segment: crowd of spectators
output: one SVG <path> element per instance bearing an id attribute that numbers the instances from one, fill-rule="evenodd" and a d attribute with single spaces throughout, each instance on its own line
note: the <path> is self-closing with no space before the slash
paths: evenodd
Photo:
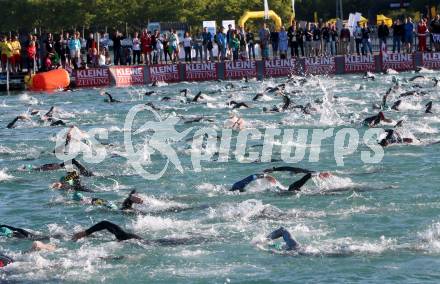
<path id="1" fill-rule="evenodd" d="M 354 27 L 348 28 L 345 24 L 337 29 L 336 24 L 324 23 L 309 23 L 303 24 L 293 21 L 289 27 L 271 28 L 264 22 L 257 31 L 240 26 L 235 30 L 231 24 L 226 29 L 222 26 L 214 33 L 209 32 L 207 28 L 193 34 L 188 31 L 180 39 L 176 30 L 162 31 L 157 30 L 151 31 L 145 30 L 127 36 L 116 30 L 105 42 L 106 35 L 100 36 L 100 42 L 95 38 L 97 34 L 91 33 L 85 38 L 77 31 L 72 33 L 66 32 L 54 36 L 50 33 L 46 34 L 44 39 L 33 34 L 29 34 L 26 40 L 20 40 L 16 35 L 2 36 L 0 44 L 1 56 L 1 70 L 15 73 L 25 70 L 29 72 L 44 71 L 62 67 L 75 69 L 114 65 L 164 64 L 183 61 L 188 62 L 200 62 L 234 60 L 251 60 L 272 58 L 304 57 L 355 54 L 373 54 L 373 52 L 398 52 L 411 53 L 415 51 L 440 51 L 440 14 L 433 19 L 422 18 L 416 25 L 411 18 L 396 19 L 390 28 L 384 22 L 372 29 L 365 23 L 359 23 Z M 379 42 L 373 51 L 372 38 Z M 113 58 L 110 57 L 110 49 L 113 53 Z"/>

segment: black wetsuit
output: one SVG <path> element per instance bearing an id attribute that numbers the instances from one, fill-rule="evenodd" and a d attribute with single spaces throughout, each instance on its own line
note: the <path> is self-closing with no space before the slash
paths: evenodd
<path id="1" fill-rule="evenodd" d="M 13 227 L 8 225 L 2 224 L 1 226 L 0 224 L 0 228 L 6 228 L 12 231 L 13 233 L 12 237 L 21 239 L 42 240 L 47 240 L 51 238 L 48 236 L 44 236 L 36 235 L 30 232 L 20 228 Z M 59 235 L 55 235 L 52 237 L 59 237 Z"/>
<path id="2" fill-rule="evenodd" d="M 156 244 L 166 246 L 184 245 L 197 244 L 207 241 L 207 239 L 202 237 L 193 238 L 189 238 L 175 239 L 174 238 L 164 239 L 146 240 L 139 236 L 135 234 L 126 232 L 119 226 L 111 222 L 104 220 L 94 225 L 85 231 L 87 237 L 88 236 L 99 231 L 106 230 L 111 233 L 116 237 L 118 241 L 123 241 L 133 239 L 141 240 L 143 243 L 150 244 Z"/>
<path id="3" fill-rule="evenodd" d="M 282 237 L 285 242 L 286 246 L 285 249 L 288 250 L 298 250 L 300 246 L 299 247 L 299 243 L 296 240 L 292 238 L 291 234 L 285 228 L 281 227 L 280 228 L 274 231 L 267 236 L 268 239 L 274 240 L 279 238 Z"/>

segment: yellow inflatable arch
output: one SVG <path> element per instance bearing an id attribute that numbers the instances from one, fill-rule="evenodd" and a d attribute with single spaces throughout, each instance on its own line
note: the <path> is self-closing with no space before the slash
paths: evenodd
<path id="1" fill-rule="evenodd" d="M 245 12 L 238 22 L 239 26 L 244 26 L 246 22 L 250 19 L 259 18 L 264 18 L 264 11 L 247 11 L 249 12 Z M 281 18 L 272 10 L 269 10 L 269 17 L 275 22 L 275 26 L 278 31 L 281 28 L 282 24 Z"/>

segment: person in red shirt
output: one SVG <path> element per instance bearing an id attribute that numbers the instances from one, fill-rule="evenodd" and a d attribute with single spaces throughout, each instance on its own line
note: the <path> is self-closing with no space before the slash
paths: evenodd
<path id="1" fill-rule="evenodd" d="M 426 22 L 423 18 L 419 23 L 417 28 L 419 47 L 419 51 L 423 52 L 427 50 L 426 39 L 427 34 L 428 30 L 426 23 Z"/>
<path id="2" fill-rule="evenodd" d="M 36 57 L 36 52 L 37 52 L 35 40 L 34 42 L 32 35 L 30 35 L 29 38 L 28 44 L 26 48 L 27 61 L 27 65 L 28 73 L 30 74 L 34 73 Z"/>
<path id="3" fill-rule="evenodd" d="M 142 50 L 144 58 L 144 63 L 147 65 L 151 64 L 152 60 L 152 54 L 151 56 L 152 51 L 151 40 L 151 32 L 149 31 L 144 31 L 142 36 L 141 38 L 141 42 Z"/>

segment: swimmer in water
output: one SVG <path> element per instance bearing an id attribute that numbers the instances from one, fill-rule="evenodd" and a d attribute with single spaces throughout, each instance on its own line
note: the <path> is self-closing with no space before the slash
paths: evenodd
<path id="1" fill-rule="evenodd" d="M 384 131 L 387 133 L 386 137 L 379 142 L 379 146 L 380 145 L 383 147 L 390 146 L 388 145 L 395 144 L 410 144 L 414 142 L 412 138 L 403 138 L 401 134 L 397 131 L 392 129 L 388 129 Z"/>
<path id="2" fill-rule="evenodd" d="M 431 101 L 429 102 L 425 105 L 426 108 L 425 113 L 432 114 L 432 106 L 433 102 Z"/>
<path id="3" fill-rule="evenodd" d="M 119 226 L 111 222 L 104 220 L 83 231 L 78 232 L 73 235 L 72 240 L 75 241 L 89 236 L 98 231 L 106 230 L 115 236 L 118 241 L 124 241 L 133 239 L 141 241 L 143 243 L 150 245 L 173 246 L 182 245 L 186 245 L 199 244 L 207 241 L 207 239 L 202 237 L 188 238 L 179 238 L 181 239 L 174 238 L 147 240 L 134 233 L 130 233 L 125 231 Z"/>
<path id="4" fill-rule="evenodd" d="M 377 114 L 377 115 L 370 117 L 366 118 L 363 122 L 363 124 L 368 126 L 371 127 L 377 126 L 381 122 L 383 121 L 391 124 L 392 120 L 385 118 L 384 114 L 382 111 Z"/>
<path id="5" fill-rule="evenodd" d="M 76 201 L 80 202 L 82 204 L 89 205 L 106 207 L 106 208 L 114 210 L 119 210 L 127 212 L 129 211 L 133 211 L 133 204 L 143 204 L 143 202 L 142 198 L 138 197 L 136 194 L 136 190 L 132 190 L 128 196 L 128 197 L 124 199 L 120 208 L 119 208 L 111 201 L 99 198 L 92 198 L 84 197 L 82 193 L 78 192 L 75 192 L 72 197 L 73 200 Z"/>
<path id="6" fill-rule="evenodd" d="M 104 91 L 99 94 L 102 96 L 107 95 L 108 97 L 109 98 L 105 100 L 106 102 L 111 103 L 120 103 L 121 101 L 114 99 L 110 93 L 106 92 L 104 92 Z"/>
<path id="7" fill-rule="evenodd" d="M 268 240 L 275 240 L 282 237 L 285 243 L 283 246 L 275 246 L 275 248 L 282 250 L 292 251 L 297 251 L 300 249 L 300 245 L 291 235 L 289 231 L 282 227 L 281 227 L 269 234 L 267 237 Z"/>
<path id="8" fill-rule="evenodd" d="M 270 169 L 267 169 L 263 171 L 264 173 L 283 172 L 289 172 L 293 174 L 297 174 L 304 173 L 305 175 L 300 179 L 296 181 L 289 186 L 288 191 L 293 192 L 301 191 L 301 188 L 314 176 L 315 176 L 322 179 L 328 178 L 332 176 L 332 174 L 328 172 L 318 172 L 300 168 L 286 166 L 282 166 L 284 167 L 274 167 Z"/>
<path id="9" fill-rule="evenodd" d="M 252 182 L 259 179 L 265 179 L 271 183 L 271 184 L 275 184 L 277 183 L 276 179 L 269 175 L 265 174 L 254 174 L 234 183 L 229 191 L 236 191 L 245 192 L 245 187 Z"/>
<path id="10" fill-rule="evenodd" d="M 231 128 L 235 130 L 241 130 L 243 129 L 245 125 L 245 121 L 243 119 L 239 117 L 235 114 L 233 114 L 226 123 L 226 126 Z"/>
<path id="11" fill-rule="evenodd" d="M 18 120 L 23 121 L 28 121 L 30 120 L 29 116 L 25 115 L 20 115 L 18 116 L 11 121 L 6 127 L 9 129 L 15 128 L 15 125 Z"/>
<path id="12" fill-rule="evenodd" d="M 93 192 L 92 190 L 82 185 L 81 184 L 80 178 L 76 171 L 72 171 L 74 172 L 69 172 L 66 176 L 61 178 L 59 182 L 56 182 L 52 184 L 51 188 L 69 191 L 71 191 Z"/>
<path id="13" fill-rule="evenodd" d="M 246 103 L 242 102 L 231 101 L 227 104 L 232 105 L 232 109 L 238 109 L 243 107 L 245 108 L 249 108 L 249 107 Z"/>
<path id="14" fill-rule="evenodd" d="M 45 171 L 53 171 L 58 170 L 62 168 L 65 168 L 66 164 L 68 164 L 67 162 L 64 162 L 60 163 L 53 163 L 45 164 L 41 166 L 37 167 L 33 167 L 32 165 L 27 165 L 22 167 L 21 170 Z M 78 171 L 79 171 L 81 175 L 86 176 L 94 176 L 93 172 L 92 172 L 88 170 L 80 163 L 75 159 L 71 159 L 73 160 L 70 160 L 70 163 L 75 166 Z"/>

